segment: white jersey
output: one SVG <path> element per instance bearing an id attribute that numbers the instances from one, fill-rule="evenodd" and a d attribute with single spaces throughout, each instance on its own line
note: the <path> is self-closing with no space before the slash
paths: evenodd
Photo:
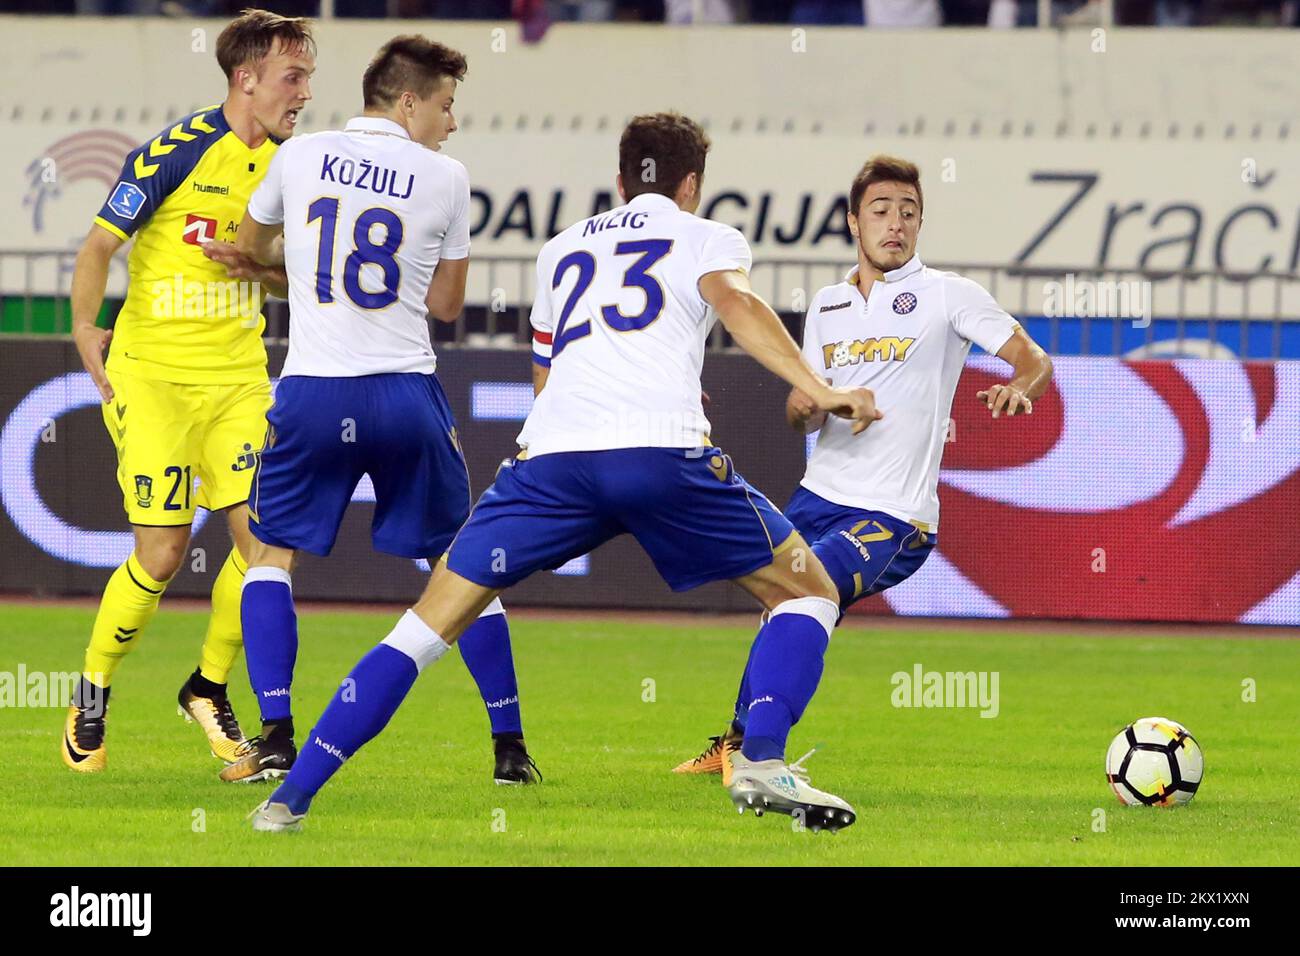
<path id="1" fill-rule="evenodd" d="M 830 417 L 821 430 L 801 485 L 825 499 L 846 506 L 880 511 L 936 531 L 939 517 L 938 477 L 955 389 L 972 342 L 994 355 L 1020 327 L 979 284 L 952 273 L 928 269 L 916 257 L 871 285 L 865 300 L 857 284 L 856 267 L 839 283 L 821 289 L 812 301 L 805 320 L 803 355 L 816 372 L 828 378 L 833 386 L 869 387 L 884 417 L 855 437 L 847 420 Z"/>
<path id="2" fill-rule="evenodd" d="M 282 375 L 341 377 L 400 372 L 434 373 L 437 361 L 430 341 L 425 296 L 439 260 L 467 258 L 469 253 L 469 176 L 461 163 L 412 141 L 401 125 L 378 117 L 357 117 L 342 131 L 327 131 L 294 137 L 279 147 L 264 179 L 248 203 L 250 216 L 265 225 L 284 224 L 285 263 L 289 281 L 290 330 L 289 347 Z"/>
<path id="3" fill-rule="evenodd" d="M 550 369 L 546 385 L 538 397 L 518 439 L 530 457 L 557 452 L 643 447 L 693 448 L 705 444 L 711 429 L 702 409 L 700 380 L 706 337 L 713 320 L 697 284 L 702 276 L 715 271 L 750 270 L 752 253 L 737 229 L 684 212 L 666 195 L 644 193 L 618 208 L 576 223 L 549 241 L 538 256 L 537 291 L 530 319 L 534 332 L 534 361 Z"/>

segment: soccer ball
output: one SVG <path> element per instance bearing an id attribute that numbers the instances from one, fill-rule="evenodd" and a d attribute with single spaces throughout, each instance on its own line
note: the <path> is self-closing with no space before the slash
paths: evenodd
<path id="1" fill-rule="evenodd" d="M 1200 745 L 1184 726 L 1166 717 L 1141 718 L 1129 725 L 1114 738 L 1106 754 L 1106 777 L 1120 801 L 1126 805 L 1171 806 L 1189 802 L 1195 794 L 1203 776 L 1204 763 Z"/>

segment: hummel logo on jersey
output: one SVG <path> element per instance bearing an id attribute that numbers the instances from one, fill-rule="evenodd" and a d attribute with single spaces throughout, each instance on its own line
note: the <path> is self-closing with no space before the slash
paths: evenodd
<path id="1" fill-rule="evenodd" d="M 831 343 L 823 346 L 825 368 L 842 367 L 867 361 L 904 361 L 911 345 L 915 342 L 915 338 L 900 338 L 892 336 Z"/>
<path id="2" fill-rule="evenodd" d="M 819 310 L 819 314 L 831 311 L 833 311 L 849 307 L 851 305 L 851 301 L 844 301 L 844 302 L 831 305 L 822 306 Z"/>
<path id="3" fill-rule="evenodd" d="M 230 187 L 225 185 L 211 185 L 196 182 L 192 183 L 193 191 L 208 194 L 228 195 Z"/>
<path id="4" fill-rule="evenodd" d="M 313 743 L 320 747 L 340 761 L 340 763 L 344 762 L 347 758 L 340 749 L 323 741 L 317 736 L 313 736 Z"/>
<path id="5" fill-rule="evenodd" d="M 215 219 L 200 216 L 188 213 L 183 233 L 183 241 L 188 244 L 199 245 L 215 238 L 217 223 Z"/>

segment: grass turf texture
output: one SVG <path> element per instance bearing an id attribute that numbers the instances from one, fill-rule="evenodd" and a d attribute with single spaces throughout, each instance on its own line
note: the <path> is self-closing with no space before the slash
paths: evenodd
<path id="1" fill-rule="evenodd" d="M 117 675 L 108 726 L 109 770 L 100 776 L 76 776 L 60 763 L 61 708 L 0 709 L 0 838 L 9 865 L 567 865 L 1293 865 L 1300 861 L 1294 764 L 1300 703 L 1300 656 L 1292 640 L 1135 637 L 854 628 L 836 632 L 818 696 L 791 738 L 790 759 L 821 743 L 810 763 L 814 783 L 848 799 L 859 813 L 856 825 L 836 836 L 793 831 L 789 817 L 736 815 L 717 777 L 685 777 L 668 772 L 724 726 L 750 636 L 745 629 L 595 619 L 584 621 L 515 620 L 513 632 L 529 746 L 547 778 L 541 787 L 506 788 L 493 785 L 486 715 L 457 653 L 426 671 L 386 732 L 346 765 L 317 799 L 301 834 L 252 833 L 243 816 L 271 791 L 268 785 L 223 785 L 199 730 L 176 716 L 175 692 L 195 665 L 206 616 L 164 607 Z M 1104 779 L 1103 756 L 1112 735 L 1133 718 L 1165 715 L 1185 723 L 1204 745 L 1207 770 L 1201 792 L 1189 806 L 1168 810 L 1120 807 Z M 300 742 L 353 662 L 389 630 L 394 614 L 302 613 L 295 710 Z M 0 604 L 0 671 L 63 671 L 78 667 L 93 617 L 89 609 Z M 1000 714 L 987 720 L 974 709 L 893 708 L 890 676 L 921 662 L 927 671 L 999 671 Z M 240 658 L 232 698 L 247 731 L 256 729 L 256 712 Z M 1242 680 L 1258 682 L 1258 701 L 1242 702 Z M 1095 807 L 1105 811 L 1105 832 L 1094 831 Z"/>

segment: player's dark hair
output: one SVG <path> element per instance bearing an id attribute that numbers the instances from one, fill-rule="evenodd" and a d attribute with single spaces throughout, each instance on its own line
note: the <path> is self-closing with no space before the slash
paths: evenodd
<path id="1" fill-rule="evenodd" d="M 384 108 L 391 106 L 403 92 L 410 92 L 422 100 L 427 99 L 446 76 L 461 82 L 467 70 L 467 62 L 464 55 L 458 51 L 419 35 L 402 35 L 393 38 L 384 45 L 370 62 L 363 76 L 363 96 L 365 109 Z"/>
<path id="2" fill-rule="evenodd" d="M 280 40 L 282 49 L 308 53 L 314 58 L 317 46 L 311 32 L 311 21 L 304 17 L 287 17 L 263 10 L 250 8 L 245 10 L 224 28 L 217 40 L 217 60 L 228 80 L 232 79 L 236 69 L 245 64 L 260 64 L 270 52 L 276 39 Z"/>
<path id="3" fill-rule="evenodd" d="M 627 199 L 643 193 L 658 193 L 672 198 L 687 175 L 694 172 L 702 181 L 706 158 L 711 142 L 700 125 L 690 118 L 674 112 L 665 112 L 634 117 L 623 131 L 619 146 L 619 170 Z"/>
<path id="4" fill-rule="evenodd" d="M 898 182 L 910 185 L 916 190 L 918 203 L 923 213 L 923 197 L 920 179 L 920 171 L 916 164 L 898 157 L 881 154 L 869 158 L 854 178 L 849 195 L 849 209 L 855 216 L 860 214 L 861 203 L 869 186 L 875 183 L 886 182 Z"/>

